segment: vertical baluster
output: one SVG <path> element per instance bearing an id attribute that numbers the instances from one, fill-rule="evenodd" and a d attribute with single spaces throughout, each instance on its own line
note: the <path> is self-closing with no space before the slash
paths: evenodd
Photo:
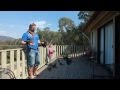
<path id="1" fill-rule="evenodd" d="M 60 57 L 62 53 L 62 45 L 60 45 Z"/>
<path id="2" fill-rule="evenodd" d="M 57 58 L 59 55 L 58 54 L 59 50 L 58 49 L 58 44 L 57 47 Z"/>
<path id="3" fill-rule="evenodd" d="M 60 44 L 58 47 L 58 56 L 60 56 Z"/>
<path id="4" fill-rule="evenodd" d="M 2 68 L 6 68 L 6 63 L 7 59 L 6 56 L 6 51 L 2 51 L 1 54 L 1 64 Z"/>
<path id="5" fill-rule="evenodd" d="M 56 57 L 58 57 L 58 45 L 56 45 Z"/>
<path id="6" fill-rule="evenodd" d="M 73 45 L 69 46 L 71 47 L 71 56 L 73 59 L 73 47 L 72 49 Z"/>
<path id="7" fill-rule="evenodd" d="M 6 68 L 7 67 L 6 64 L 7 60 L 6 62 L 7 58 L 6 55 L 6 51 L 2 51 L 1 54 L 1 64 L 2 68 Z M 2 76 L 1 78 L 3 78 Z"/>
<path id="8" fill-rule="evenodd" d="M 57 45 L 55 45 L 55 54 L 57 58 Z"/>
<path id="9" fill-rule="evenodd" d="M 41 53 L 43 53 L 42 58 L 43 56 L 43 67 L 44 65 L 44 60 L 45 62 L 44 57 L 44 47 L 42 47 L 43 52 Z"/>
<path id="10" fill-rule="evenodd" d="M 83 47 L 82 45 L 81 52 L 82 50 L 82 56 L 83 54 Z"/>
<path id="11" fill-rule="evenodd" d="M 54 58 L 56 58 L 56 45 L 54 45 L 54 50 L 55 50 L 54 54 Z"/>
<path id="12" fill-rule="evenodd" d="M 42 65 L 42 47 L 40 45 L 40 68 Z"/>
<path id="13" fill-rule="evenodd" d="M 43 48 L 43 66 L 45 62 L 44 63 L 45 60 L 44 55 L 45 57 L 44 48 L 45 47 L 41 47 Z"/>
<path id="14" fill-rule="evenodd" d="M 40 47 L 38 48 L 40 57 L 39 56 L 40 60 L 40 65 L 37 67 L 40 68 L 41 64 L 41 56 Z"/>
<path id="15" fill-rule="evenodd" d="M 59 44 L 58 46 L 58 58 L 59 56 Z"/>
<path id="16" fill-rule="evenodd" d="M 73 45 L 73 53 L 75 59 L 75 45 Z"/>
<path id="17" fill-rule="evenodd" d="M 75 49 L 76 55 L 76 59 L 77 57 L 77 44 Z"/>
<path id="18" fill-rule="evenodd" d="M 72 53 L 74 59 L 74 45 L 72 45 Z"/>
<path id="19" fill-rule="evenodd" d="M 76 58 L 76 45 L 74 45 L 74 58 Z"/>
<path id="20" fill-rule="evenodd" d="M 18 48 L 17 53 L 17 78 L 20 79 L 20 50 Z"/>
<path id="21" fill-rule="evenodd" d="M 79 57 L 81 54 L 81 46 L 80 45 L 78 46 L 79 50 Z"/>
<path id="22" fill-rule="evenodd" d="M 68 49 L 69 57 L 71 57 L 71 45 L 66 45 L 66 46 Z"/>
<path id="23" fill-rule="evenodd" d="M 44 66 L 46 63 L 46 48 L 44 48 Z"/>
<path id="24" fill-rule="evenodd" d="M 81 46 L 79 44 L 78 49 L 78 56 L 80 56 L 81 52 Z"/>
<path id="25" fill-rule="evenodd" d="M 80 45 L 78 45 L 78 56 L 79 58 L 80 50 Z"/>
<path id="26" fill-rule="evenodd" d="M 73 45 L 73 53 L 75 59 L 75 45 Z"/>
<path id="27" fill-rule="evenodd" d="M 62 55 L 62 44 L 60 50 L 60 55 Z"/>
<path id="28" fill-rule="evenodd" d="M 78 49 L 77 47 L 78 50 L 78 52 L 77 55 L 79 59 L 79 52 L 80 48 L 78 44 Z"/>
<path id="29" fill-rule="evenodd" d="M 79 49 L 77 44 L 76 53 L 78 59 L 78 51 Z"/>
<path id="30" fill-rule="evenodd" d="M 70 45 L 71 51 L 71 58 L 73 58 L 72 53 L 72 45 Z"/>
<path id="31" fill-rule="evenodd" d="M 25 79 L 26 78 L 25 69 L 26 64 L 25 55 L 24 51 L 22 49 L 22 78 Z"/>
<path id="32" fill-rule="evenodd" d="M 71 57 L 71 46 L 69 45 L 67 46 L 69 50 L 69 57 Z"/>
<path id="33" fill-rule="evenodd" d="M 42 47 L 42 66 L 44 66 L 44 47 Z"/>
<path id="34" fill-rule="evenodd" d="M 71 49 L 70 45 L 65 45 L 65 52 L 68 52 L 69 54 L 69 58 L 71 54 Z"/>
<path id="35" fill-rule="evenodd" d="M 14 50 L 11 50 L 10 53 L 10 68 L 14 73 L 14 64 L 15 66 L 14 59 Z"/>
<path id="36" fill-rule="evenodd" d="M 58 56 L 60 56 L 60 44 L 58 47 Z"/>
<path id="37" fill-rule="evenodd" d="M 82 51 L 83 46 L 81 46 L 81 56 L 83 52 L 83 49 Z"/>
<path id="38" fill-rule="evenodd" d="M 65 45 L 63 45 L 62 57 L 64 55 Z"/>
<path id="39" fill-rule="evenodd" d="M 61 53 L 63 57 L 63 46 L 65 45 L 62 45 L 62 46 L 61 50 L 62 48 Z"/>
<path id="40" fill-rule="evenodd" d="M 41 68 L 43 65 L 43 60 L 42 55 L 43 55 L 42 51 L 42 47 L 40 47 L 41 57 Z"/>

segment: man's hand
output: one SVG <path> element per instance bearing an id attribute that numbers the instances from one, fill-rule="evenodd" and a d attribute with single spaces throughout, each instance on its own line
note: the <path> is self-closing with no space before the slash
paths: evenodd
<path id="1" fill-rule="evenodd" d="M 24 45 L 26 45 L 26 42 L 22 41 L 20 42 Z"/>
<path id="2" fill-rule="evenodd" d="M 31 42 L 28 44 L 31 45 L 31 46 L 35 44 Z"/>
<path id="3" fill-rule="evenodd" d="M 34 45 L 34 43 L 30 41 L 25 42 L 25 41 L 20 42 L 24 45 L 27 45 L 25 44 L 30 45 Z"/>

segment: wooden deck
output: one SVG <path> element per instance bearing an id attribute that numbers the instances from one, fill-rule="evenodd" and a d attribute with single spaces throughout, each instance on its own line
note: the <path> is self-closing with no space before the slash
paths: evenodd
<path id="1" fill-rule="evenodd" d="M 53 64 L 56 63 L 56 67 L 52 67 L 50 71 L 50 67 L 52 66 L 48 65 L 45 66 L 39 70 L 40 74 L 34 79 L 92 79 L 93 71 L 93 65 L 96 64 L 89 61 L 82 57 L 78 59 L 72 59 L 72 63 L 69 65 L 67 65 L 66 61 L 62 59 L 60 59 L 60 63 L 57 59 Z M 95 71 L 94 69 L 95 74 L 100 75 L 107 75 L 107 72 L 101 68 L 99 67 L 95 67 Z M 98 79 L 100 79 L 99 77 Z"/>

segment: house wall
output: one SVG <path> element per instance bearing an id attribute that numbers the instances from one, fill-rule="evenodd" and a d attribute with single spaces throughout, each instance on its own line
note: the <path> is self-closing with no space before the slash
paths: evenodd
<path id="1" fill-rule="evenodd" d="M 95 30 L 91 32 L 91 46 L 93 49 L 94 50 L 97 52 L 97 30 Z"/>
<path id="2" fill-rule="evenodd" d="M 102 14 L 99 14 L 95 19 L 90 25 L 88 25 L 87 31 L 90 31 L 91 33 L 91 40 L 92 44 L 91 45 L 92 47 L 96 47 L 97 49 L 97 54 L 98 52 L 97 59 L 98 57 L 98 62 L 100 62 L 100 30 L 101 30 L 100 28 L 104 27 L 105 30 L 105 26 L 111 21 L 113 21 L 113 28 L 112 26 L 113 32 L 112 32 L 113 34 L 113 38 L 112 36 L 113 41 L 113 45 L 112 46 L 113 50 L 109 52 L 113 52 L 112 53 L 113 55 L 112 59 L 113 59 L 112 63 L 114 64 L 114 63 L 116 64 L 115 66 L 115 70 L 112 66 L 111 68 L 118 74 L 118 71 L 120 76 L 120 65 L 118 68 L 118 66 L 116 67 L 116 65 L 117 65 L 120 64 L 120 13 L 115 11 L 113 12 L 109 11 L 111 12 L 102 12 Z M 106 59 L 104 54 L 104 58 L 105 58 L 103 62 L 104 64 L 106 63 L 105 60 Z M 107 55 L 107 57 L 111 56 L 112 55 Z M 110 39 L 109 39 L 108 43 L 109 43 Z M 106 49 L 107 50 L 109 51 L 109 49 Z M 97 33 L 94 32 L 97 31 Z M 104 52 L 105 55 L 105 50 Z M 94 40 L 93 38 L 94 36 Z M 106 44 L 108 45 L 110 44 Z M 103 48 L 105 49 L 105 47 Z M 107 64 L 109 64 L 108 62 Z M 95 34 L 97 35 L 94 35 Z M 111 65 L 111 62 L 110 63 Z M 116 73 L 115 74 L 116 76 Z"/>
<path id="3" fill-rule="evenodd" d="M 114 18 L 115 16 L 119 15 L 119 12 L 115 11 L 104 11 L 102 12 L 96 17 L 94 21 L 90 23 L 90 26 L 89 24 L 85 31 L 90 31 L 97 30 L 104 25 Z"/>

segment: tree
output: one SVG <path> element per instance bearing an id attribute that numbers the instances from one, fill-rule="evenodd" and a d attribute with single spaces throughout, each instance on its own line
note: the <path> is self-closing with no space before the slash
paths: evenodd
<path id="1" fill-rule="evenodd" d="M 68 30 L 72 30 L 75 26 L 74 22 L 70 19 L 65 17 L 61 18 L 59 20 L 59 31 L 63 32 L 67 32 Z"/>
<path id="2" fill-rule="evenodd" d="M 82 21 L 78 27 L 79 31 L 80 33 L 81 31 L 82 38 L 82 42 L 83 40 L 82 44 L 87 45 L 89 44 L 89 42 L 87 38 L 87 37 L 90 38 L 90 32 L 86 32 L 82 33 L 84 32 L 82 31 L 84 27 L 88 21 L 89 19 L 92 15 L 94 11 L 80 11 L 78 15 L 78 18 Z"/>
<path id="3" fill-rule="evenodd" d="M 85 23 L 87 22 L 93 13 L 93 11 L 80 11 L 78 14 L 78 18 Z"/>
<path id="4" fill-rule="evenodd" d="M 44 30 L 37 29 L 37 32 L 38 34 L 41 38 L 41 40 L 46 40 L 49 44 L 52 40 L 52 43 L 59 44 L 61 44 L 60 37 L 61 37 L 60 32 L 56 32 L 51 30 L 50 29 L 49 27 L 45 27 L 45 28 L 42 29 Z"/>
<path id="5" fill-rule="evenodd" d="M 73 29 L 74 31 L 76 27 L 74 23 L 71 19 L 64 17 L 62 18 L 60 18 L 59 21 L 59 31 L 61 34 L 61 40 L 62 44 L 69 44 L 73 43 L 73 33 L 74 35 Z"/>

